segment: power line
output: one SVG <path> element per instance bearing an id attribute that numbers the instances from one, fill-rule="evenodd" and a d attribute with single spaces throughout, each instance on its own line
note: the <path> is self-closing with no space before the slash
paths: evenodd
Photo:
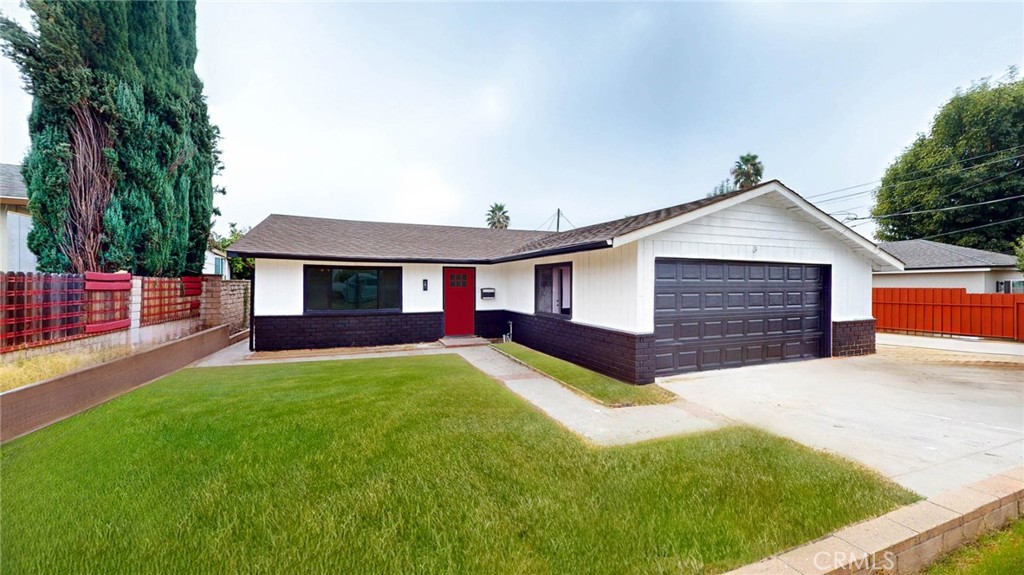
<path id="1" fill-rule="evenodd" d="M 909 215 L 913 215 L 940 212 L 991 204 L 1017 199 L 1024 198 L 1024 194 L 1020 195 L 963 205 L 955 206 L 950 206 L 926 210 L 912 211 L 874 216 L 869 216 L 857 218 L 855 220 L 872 219 L 876 220 Z"/>
<path id="2" fill-rule="evenodd" d="M 1024 148 L 1024 144 L 991 152 L 942 164 L 913 172 L 905 175 L 914 175 L 933 171 L 945 167 L 1001 153 Z M 804 197 L 808 200 L 815 198 L 851 190 L 881 182 L 881 179 L 864 183 Z M 987 163 L 976 166 L 970 166 L 963 169 L 967 169 L 989 165 Z M 1017 156 L 994 161 L 989 163 L 1003 161 Z M 902 183 L 911 183 L 909 181 Z"/>
<path id="3" fill-rule="evenodd" d="M 944 175 L 950 175 L 975 169 L 1013 159 L 1018 159 L 1022 156 L 1012 156 L 972 166 L 965 167 L 946 174 Z M 883 189 L 879 187 L 829 199 L 822 200 L 815 203 L 818 205 L 874 192 Z M 892 187 L 897 187 L 903 185 L 933 178 L 940 174 L 933 174 L 924 177 L 892 183 Z M 817 196 L 809 196 L 808 198 L 819 197 Z M 880 179 L 875 182 L 880 182 Z"/>
<path id="4" fill-rule="evenodd" d="M 917 238 L 915 239 L 930 239 L 958 233 L 960 233 L 993 226 L 1012 222 L 1022 220 L 1024 220 L 1024 216 L 1012 218 L 1009 219 L 971 227 L 958 230 Z"/>
<path id="5" fill-rule="evenodd" d="M 935 198 L 935 200 L 940 200 L 948 198 L 959 193 L 965 192 L 989 183 L 1012 174 L 1024 171 L 1024 168 L 1019 168 L 982 181 L 967 187 L 956 190 Z M 830 213 L 829 215 L 841 214 L 846 213 L 856 215 L 855 211 L 872 206 L 868 205 L 863 205 L 857 207 Z M 924 205 L 924 202 L 919 202 L 909 208 L 908 212 Z M 848 221 L 852 221 L 869 218 L 874 218 L 874 216 L 867 216 L 865 217 L 854 217 Z M 889 215 L 878 216 L 878 218 L 883 218 L 895 214 L 887 214 Z"/>

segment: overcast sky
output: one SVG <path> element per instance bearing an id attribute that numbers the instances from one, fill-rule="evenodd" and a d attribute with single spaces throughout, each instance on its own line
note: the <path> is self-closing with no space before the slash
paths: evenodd
<path id="1" fill-rule="evenodd" d="M 515 228 L 537 229 L 560 207 L 578 227 L 700 198 L 725 177 L 738 155 L 751 151 L 762 157 L 766 179 L 776 178 L 806 196 L 879 179 L 894 157 L 928 127 L 935 112 L 958 89 L 986 76 L 997 78 L 1024 59 L 1024 3 L 984 4 L 528 4 L 380 4 L 223 2 L 198 5 L 198 73 L 205 83 L 212 121 L 221 127 L 226 196 L 215 199 L 223 214 L 216 228 L 224 232 L 228 221 L 252 226 L 271 213 L 356 219 L 479 226 L 490 203 L 506 203 Z M 0 162 L 20 163 L 28 146 L 26 118 L 31 105 L 13 65 L 5 58 L 0 66 Z M 821 205 L 828 211 L 869 209 L 870 195 Z M 2 10 L 28 23 L 24 9 L 4 0 Z"/>

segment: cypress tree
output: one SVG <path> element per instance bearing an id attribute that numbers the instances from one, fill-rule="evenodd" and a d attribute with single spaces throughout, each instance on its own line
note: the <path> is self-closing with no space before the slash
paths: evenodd
<path id="1" fill-rule="evenodd" d="M 19 65 L 27 87 L 34 97 L 29 129 L 32 145 L 23 167 L 35 226 L 29 237 L 29 248 L 37 255 L 41 271 L 128 270 L 136 274 L 173 276 L 201 271 L 214 213 L 212 177 L 220 167 L 217 148 L 218 130 L 210 124 L 201 82 L 195 72 L 196 45 L 194 1 L 108 2 L 29 0 L 35 30 L 27 31 L 7 18 L 0 18 L 0 36 L 5 54 Z"/>

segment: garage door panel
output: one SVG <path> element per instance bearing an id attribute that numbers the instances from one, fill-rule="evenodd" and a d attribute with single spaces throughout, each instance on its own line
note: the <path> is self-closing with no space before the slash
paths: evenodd
<path id="1" fill-rule="evenodd" d="M 797 264 L 776 264 L 660 259 L 656 260 L 656 370 L 658 375 L 813 357 L 817 357 L 824 348 L 824 310 L 822 292 L 824 275 L 820 266 Z"/>

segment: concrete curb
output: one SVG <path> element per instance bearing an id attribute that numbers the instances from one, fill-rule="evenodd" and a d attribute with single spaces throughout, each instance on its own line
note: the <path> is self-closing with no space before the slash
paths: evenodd
<path id="1" fill-rule="evenodd" d="M 856 575 L 879 574 L 903 575 L 917 573 L 942 556 L 986 533 L 1000 529 L 1024 514 L 1024 466 L 1019 466 L 983 480 L 895 510 L 880 517 L 847 527 L 821 539 L 730 572 L 725 575 Z"/>

